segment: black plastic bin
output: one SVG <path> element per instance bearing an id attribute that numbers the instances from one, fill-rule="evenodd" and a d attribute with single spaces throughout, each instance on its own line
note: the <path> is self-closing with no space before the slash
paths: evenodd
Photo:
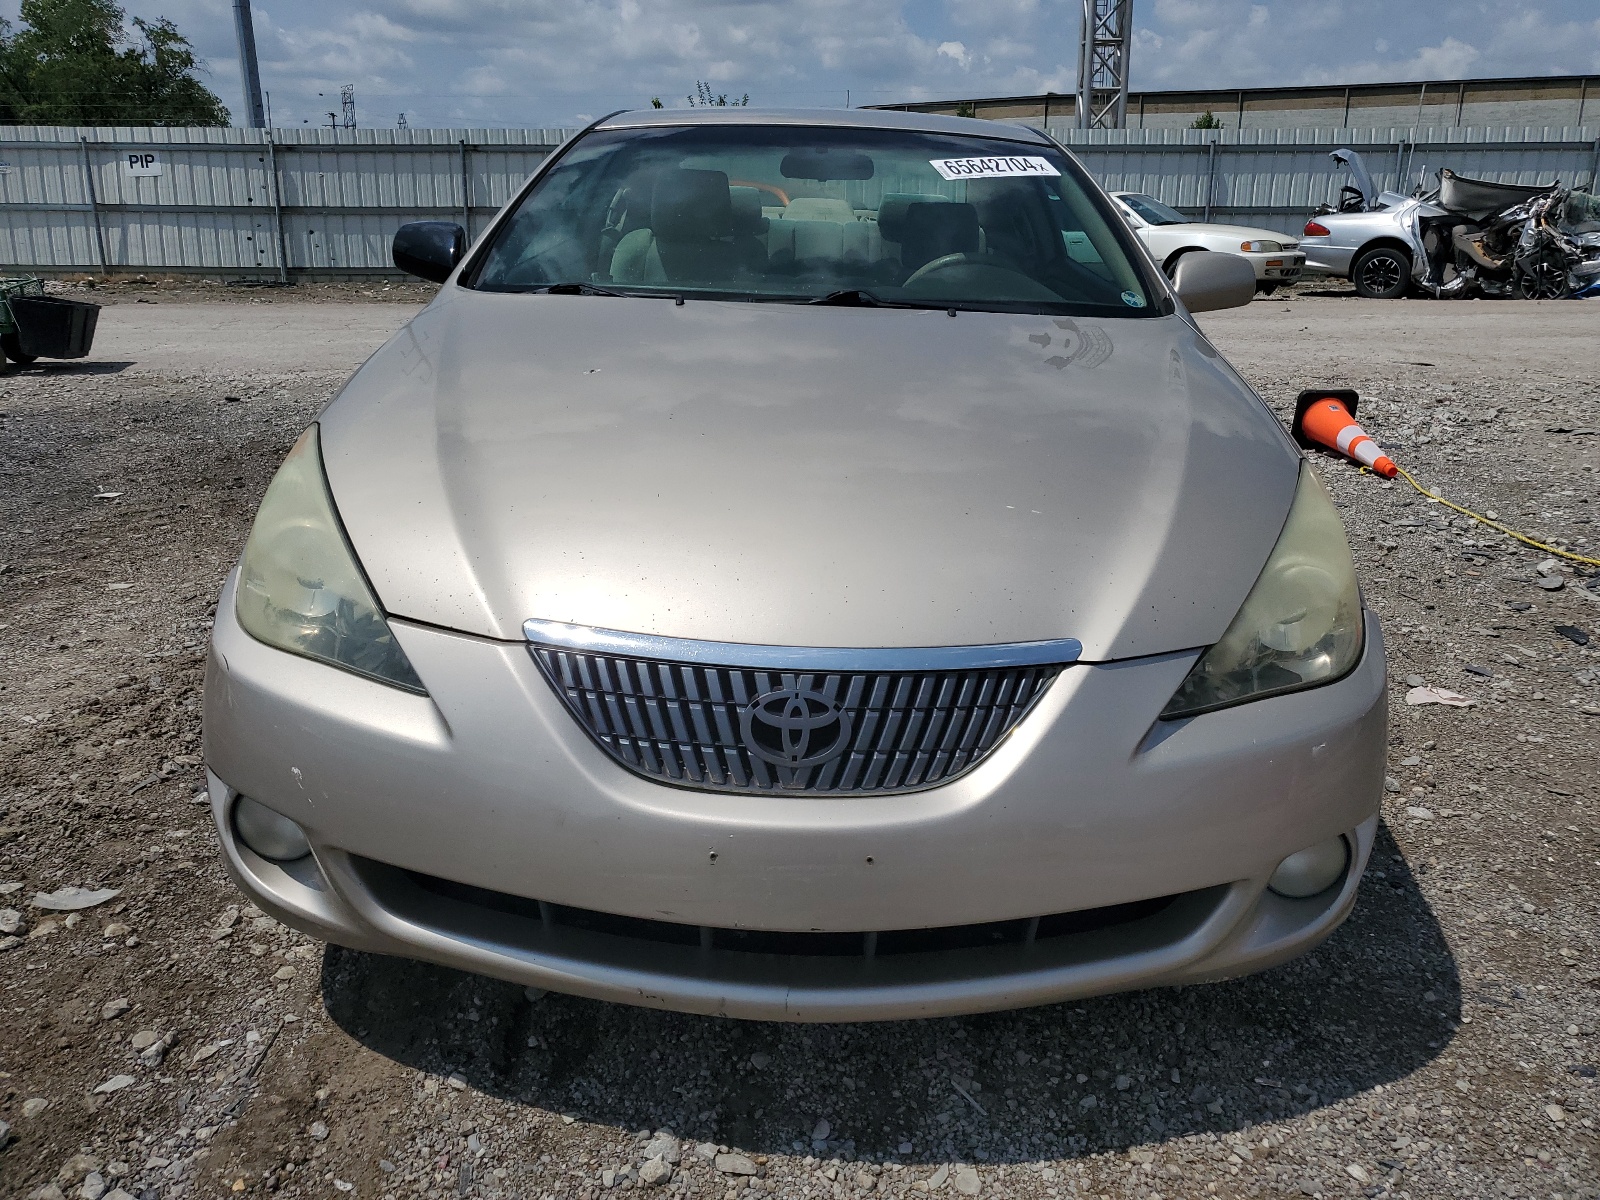
<path id="1" fill-rule="evenodd" d="M 13 296 L 8 301 L 17 328 L 18 342 L 23 352 L 31 357 L 64 359 L 81 358 L 90 353 L 100 305 L 54 296 Z"/>

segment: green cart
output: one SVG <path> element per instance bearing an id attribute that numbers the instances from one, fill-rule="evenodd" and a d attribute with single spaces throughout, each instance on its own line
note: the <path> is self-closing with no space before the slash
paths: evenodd
<path id="1" fill-rule="evenodd" d="M 43 281 L 36 277 L 0 277 L 0 351 L 5 359 L 25 366 L 43 358 L 73 359 L 85 357 L 91 349 L 100 305 L 46 294 Z"/>

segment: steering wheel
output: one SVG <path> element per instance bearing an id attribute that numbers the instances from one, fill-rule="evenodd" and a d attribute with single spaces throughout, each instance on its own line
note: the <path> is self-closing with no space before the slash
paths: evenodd
<path id="1" fill-rule="evenodd" d="M 1037 286 L 1037 281 L 999 256 L 989 253 L 953 252 L 933 259 L 917 269 L 903 282 L 902 287 L 908 288 L 934 274 L 962 266 L 976 266 L 1005 272 L 1026 280 L 1030 285 Z"/>

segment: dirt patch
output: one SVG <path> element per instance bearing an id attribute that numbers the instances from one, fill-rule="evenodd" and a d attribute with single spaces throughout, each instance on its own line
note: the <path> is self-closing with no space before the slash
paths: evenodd
<path id="1" fill-rule="evenodd" d="M 1600 595 L 1588 568 L 1538 567 L 1543 556 L 1345 466 L 1318 464 L 1346 518 L 1368 602 L 1381 614 L 1390 640 L 1393 724 L 1385 824 L 1355 917 L 1316 953 L 1252 979 L 977 1017 L 884 1025 L 787 1026 L 721 1021 L 600 1004 L 315 944 L 246 906 L 221 873 L 201 796 L 198 689 L 212 606 L 265 484 L 294 437 L 361 359 L 410 313 L 360 295 L 156 285 L 156 305 L 102 318 L 113 361 L 32 369 L 0 378 L 0 868 L 20 940 L 0 952 L 0 1116 L 12 1129 L 0 1159 L 0 1194 L 226 1195 L 585 1197 L 651 1185 L 671 1196 L 921 1194 L 1180 1196 L 1595 1196 L 1596 1049 Z M 1204 322 L 1228 356 L 1279 412 L 1309 383 L 1359 387 L 1367 427 L 1430 487 L 1594 555 L 1600 362 L 1587 305 L 1419 304 L 1277 297 Z M 120 891 L 74 917 L 30 907 L 32 895 L 70 886 Z M 1407 674 L 1475 697 L 1467 710 L 1406 707 Z"/>
<path id="2" fill-rule="evenodd" d="M 378 279 L 356 282 L 297 280 L 284 284 L 258 279 L 226 281 L 196 278 L 192 276 L 118 276 L 110 278 L 91 274 L 56 277 L 45 282 L 47 291 L 106 304 L 152 302 L 335 304 L 387 302 L 414 304 L 426 303 L 437 290 L 437 285 L 413 279 Z"/>

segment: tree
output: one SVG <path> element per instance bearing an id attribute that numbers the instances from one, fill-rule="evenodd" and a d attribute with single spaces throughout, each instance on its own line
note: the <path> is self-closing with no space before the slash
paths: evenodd
<path id="1" fill-rule="evenodd" d="M 1192 122 L 1190 128 L 1199 129 L 1223 129 L 1222 121 L 1213 114 L 1210 110 L 1206 110 Z"/>
<path id="2" fill-rule="evenodd" d="M 730 100 L 728 94 L 714 94 L 706 81 L 697 81 L 697 89 L 698 97 L 692 96 L 685 97 L 691 106 L 747 106 L 749 102 L 749 94 L 745 93 L 741 98 Z"/>
<path id="3" fill-rule="evenodd" d="M 125 24 L 125 12 L 112 0 L 22 0 L 20 15 L 23 27 L 14 31 L 11 23 L 0 18 L 0 123 L 74 125 L 227 125 L 230 115 L 222 103 L 196 76 L 203 69 L 190 44 L 169 19 L 134 19 L 132 37 Z"/>
<path id="4" fill-rule="evenodd" d="M 957 104 L 955 114 L 957 117 L 974 118 L 977 116 L 975 105 L 972 101 L 962 101 Z"/>

